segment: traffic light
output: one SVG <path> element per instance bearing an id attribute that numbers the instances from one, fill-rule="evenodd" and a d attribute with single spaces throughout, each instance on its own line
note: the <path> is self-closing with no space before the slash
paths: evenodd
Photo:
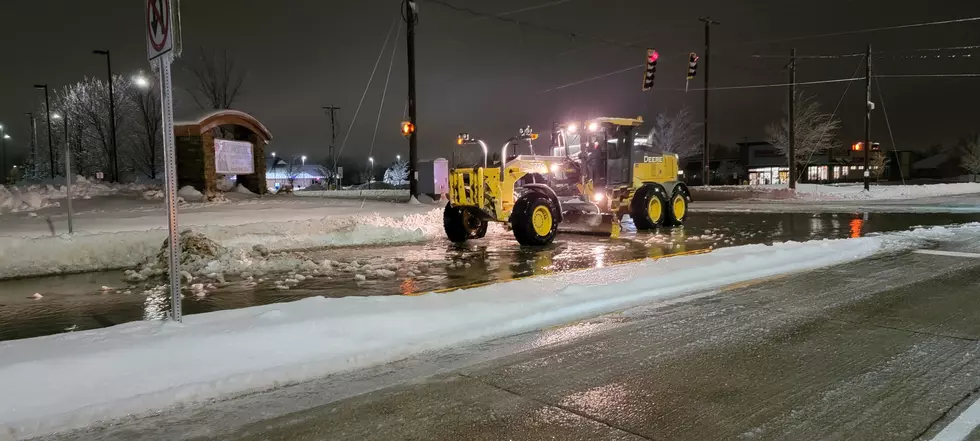
<path id="1" fill-rule="evenodd" d="M 699 58 L 696 53 L 692 52 L 689 55 L 689 66 L 687 74 L 687 81 L 695 78 L 697 70 L 697 65 Z"/>
<path id="2" fill-rule="evenodd" d="M 851 145 L 851 151 L 863 151 L 864 147 L 863 142 L 858 142 Z"/>
<path id="3" fill-rule="evenodd" d="M 409 136 L 413 133 L 415 132 L 415 126 L 412 122 L 408 121 L 403 121 L 401 124 L 401 133 L 405 136 Z"/>
<path id="4" fill-rule="evenodd" d="M 646 91 L 651 90 L 654 84 L 657 62 L 659 58 L 659 53 L 654 49 L 647 49 L 646 67 L 642 87 L 642 91 Z"/>

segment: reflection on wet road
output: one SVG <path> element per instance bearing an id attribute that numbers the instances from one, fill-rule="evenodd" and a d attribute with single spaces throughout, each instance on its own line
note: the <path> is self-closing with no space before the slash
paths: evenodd
<path id="1" fill-rule="evenodd" d="M 291 275 L 269 276 L 255 285 L 231 281 L 200 297 L 188 294 L 184 301 L 184 314 L 190 314 L 295 300 L 312 296 L 342 297 L 346 296 L 409 295 L 565 271 L 605 266 L 628 261 L 676 253 L 737 245 L 832 238 L 857 237 L 871 233 L 909 229 L 915 226 L 943 225 L 978 221 L 980 216 L 973 214 L 754 214 L 697 213 L 684 227 L 643 233 L 628 232 L 615 241 L 606 237 L 561 234 L 553 245 L 542 248 L 521 248 L 507 231 L 492 231 L 485 239 L 457 245 L 441 240 L 411 245 L 317 250 L 297 253 L 316 261 L 328 259 L 335 262 L 335 271 L 310 277 Z M 166 295 L 143 296 L 135 288 L 129 295 L 121 272 L 109 272 L 0 282 L 0 341 L 70 331 L 103 327 L 135 320 L 161 318 L 166 306 Z M 30 298 L 35 292 L 44 295 L 39 301 Z M 104 286 L 120 289 L 103 290 Z"/>

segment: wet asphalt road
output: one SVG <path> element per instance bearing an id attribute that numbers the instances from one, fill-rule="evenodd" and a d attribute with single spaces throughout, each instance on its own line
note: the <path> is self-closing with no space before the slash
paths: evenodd
<path id="1" fill-rule="evenodd" d="M 980 380 L 980 259 L 902 252 L 798 274 L 734 285 L 716 292 L 690 295 L 684 300 L 651 305 L 541 331 L 409 359 L 386 365 L 196 407 L 175 409 L 148 417 L 56 436 L 49 439 L 160 440 L 540 440 L 929 440 L 978 397 Z M 947 251 L 980 253 L 976 235 L 929 245 Z"/>
<path id="2" fill-rule="evenodd" d="M 495 282 L 510 279 L 607 265 L 679 252 L 746 244 L 862 236 L 866 234 L 907 229 L 921 225 L 941 225 L 978 221 L 980 214 L 811 213 L 695 213 L 684 227 L 644 233 L 626 232 L 621 239 L 560 233 L 555 244 L 542 248 L 520 247 L 506 230 L 491 231 L 486 239 L 455 246 L 444 239 L 413 245 L 314 250 L 297 254 L 319 261 L 323 259 L 396 266 L 399 270 L 392 277 L 369 277 L 362 281 L 355 280 L 353 274 L 310 277 L 286 290 L 277 289 L 274 282 L 288 276 L 283 273 L 253 287 L 233 280 L 200 298 L 186 293 L 183 306 L 185 315 L 287 301 L 313 296 L 334 296 L 407 295 Z M 162 304 L 165 296 L 148 297 L 140 294 L 141 288 L 133 286 L 131 294 L 123 294 L 128 287 L 121 272 L 106 272 L 0 282 L 0 341 L 103 327 L 135 320 L 163 318 Z M 36 291 L 44 296 L 40 301 L 29 298 Z M 103 291 L 103 285 L 117 289 Z"/>

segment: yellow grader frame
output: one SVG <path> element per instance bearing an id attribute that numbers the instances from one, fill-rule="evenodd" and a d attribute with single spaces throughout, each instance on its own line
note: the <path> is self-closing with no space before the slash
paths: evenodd
<path id="1" fill-rule="evenodd" d="M 638 230 L 648 230 L 663 226 L 681 225 L 686 217 L 691 199 L 686 185 L 676 180 L 678 173 L 678 158 L 675 154 L 649 152 L 647 148 L 634 142 L 633 130 L 642 124 L 642 119 L 614 118 L 598 118 L 582 124 L 582 133 L 576 135 L 577 124 L 556 128 L 551 156 L 528 155 L 507 156 L 507 148 L 515 141 L 530 141 L 538 137 L 527 128 L 503 145 L 498 166 L 453 167 L 449 177 L 449 200 L 444 213 L 444 227 L 450 241 L 460 242 L 485 236 L 489 221 L 507 223 L 521 245 L 544 245 L 552 242 L 561 223 L 562 231 L 611 234 L 614 238 L 619 235 L 621 219 L 629 214 Z M 461 133 L 457 140 L 458 144 L 481 144 L 484 149 L 484 165 L 487 153 L 486 144 Z M 580 140 L 576 148 L 567 141 L 576 137 Z"/>

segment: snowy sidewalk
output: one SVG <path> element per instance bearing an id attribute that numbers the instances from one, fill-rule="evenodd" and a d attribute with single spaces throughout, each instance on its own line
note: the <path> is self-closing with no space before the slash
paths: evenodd
<path id="1" fill-rule="evenodd" d="M 179 403 L 199 402 L 229 394 L 258 390 L 400 359 L 420 352 L 534 330 L 633 306 L 695 293 L 717 294 L 711 290 L 743 281 L 842 263 L 888 251 L 894 252 L 922 246 L 925 239 L 950 237 L 963 230 L 975 234 L 980 225 L 949 229 L 939 228 L 865 238 L 723 248 L 707 254 L 681 256 L 527 279 L 447 293 L 418 296 L 311 298 L 295 302 L 187 316 L 182 324 L 167 322 L 137 322 L 104 329 L 0 343 L 0 435 L 0 439 L 18 439 L 87 425 L 94 422 L 163 408 Z"/>
<path id="2" fill-rule="evenodd" d="M 422 241 L 441 234 L 441 212 L 436 205 L 328 200 L 313 200 L 294 198 L 268 198 L 218 204 L 196 204 L 184 207 L 179 213 L 180 229 L 192 228 L 225 246 L 250 247 L 260 243 L 272 251 L 330 246 L 400 243 Z M 142 204 L 130 210 L 79 213 L 74 220 L 75 235 L 67 236 L 67 217 L 45 211 L 44 216 L 30 217 L 24 215 L 0 217 L 0 279 L 4 278 L 130 267 L 156 253 L 166 237 L 166 213 L 161 204 L 155 207 Z"/>

